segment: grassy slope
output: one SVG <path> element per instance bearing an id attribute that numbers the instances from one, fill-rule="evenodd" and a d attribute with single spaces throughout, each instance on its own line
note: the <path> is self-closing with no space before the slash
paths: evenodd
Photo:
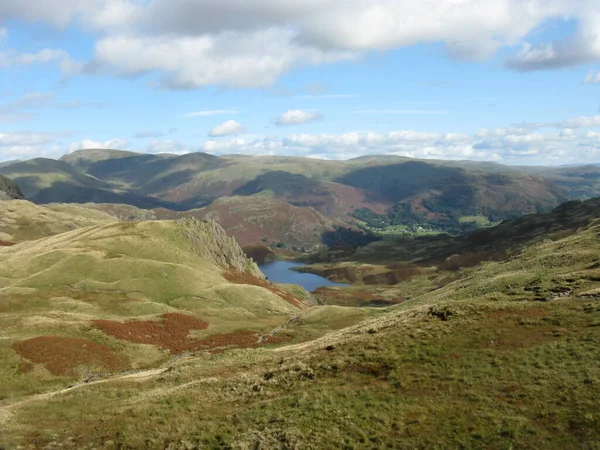
<path id="1" fill-rule="evenodd" d="M 40 336 L 83 339 L 105 346 L 127 363 L 122 366 L 137 369 L 151 366 L 169 359 L 169 352 L 152 345 L 120 341 L 91 326 L 93 320 L 103 319 L 121 321 L 130 319 L 160 321 L 160 314 L 179 313 L 197 317 L 209 324 L 208 329 L 193 332 L 194 337 L 200 339 L 241 330 L 269 331 L 284 322 L 299 311 L 298 306 L 291 304 L 273 290 L 261 286 L 238 284 L 223 276 L 234 269 L 262 278 L 257 267 L 246 259 L 238 245 L 213 223 L 155 221 L 138 223 L 117 223 L 83 228 L 59 235 L 0 249 L 0 398 L 17 398 L 22 395 L 66 385 L 76 379 L 96 373 L 106 373 L 106 368 L 89 366 L 77 370 L 77 376 L 55 376 L 39 364 L 32 367 L 11 348 L 12 344 Z M 23 367 L 29 367 L 30 372 L 23 373 Z"/>
<path id="2" fill-rule="evenodd" d="M 65 232 L 78 228 L 99 224 L 114 222 L 117 220 L 102 211 L 96 211 L 76 205 L 64 204 L 36 205 L 25 200 L 14 200 L 10 201 L 0 201 L 0 240 L 15 243 L 32 240 Z"/>
<path id="3" fill-rule="evenodd" d="M 503 263 L 489 263 L 466 278 L 387 310 L 355 326 L 345 327 L 356 310 L 330 307 L 313 308 L 287 327 L 289 334 L 300 337 L 319 327 L 341 329 L 310 342 L 275 349 L 243 350 L 221 355 L 176 361 L 168 372 L 142 380 L 124 380 L 92 386 L 4 411 L 7 443 L 28 441 L 40 446 L 50 443 L 85 448 L 246 448 L 596 448 L 600 437 L 600 244 L 597 238 L 600 228 L 597 222 L 565 238 L 530 245 L 517 257 Z"/>

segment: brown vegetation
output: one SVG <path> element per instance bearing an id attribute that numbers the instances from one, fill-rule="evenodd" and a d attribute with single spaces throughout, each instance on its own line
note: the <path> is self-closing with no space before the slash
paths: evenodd
<path id="1" fill-rule="evenodd" d="M 259 333 L 249 330 L 243 330 L 211 336 L 203 339 L 190 339 L 188 335 L 190 331 L 206 329 L 209 324 L 192 316 L 176 313 L 168 313 L 160 316 L 163 321 L 132 321 L 122 322 L 103 320 L 93 321 L 93 325 L 104 332 L 119 339 L 135 343 L 156 345 L 175 354 L 198 351 L 211 350 L 211 353 L 220 353 L 225 350 L 235 348 L 250 348 L 257 347 L 262 344 L 273 344 L 283 342 L 286 338 L 269 336 L 261 341 Z"/>
<path id="2" fill-rule="evenodd" d="M 177 313 L 168 313 L 161 316 L 163 320 L 161 322 L 153 321 L 135 321 L 121 322 L 105 320 L 95 320 L 91 323 L 97 328 L 108 334 L 120 339 L 142 344 L 149 344 L 156 345 L 173 353 L 180 353 L 189 350 L 192 341 L 188 340 L 188 335 L 191 330 L 200 330 L 208 328 L 208 323 L 194 317 Z"/>
<path id="3" fill-rule="evenodd" d="M 80 366 L 93 366 L 98 365 L 105 369 L 114 370 L 126 367 L 125 361 L 105 346 L 83 339 L 52 336 L 41 336 L 12 344 L 12 348 L 21 356 L 34 363 L 43 364 L 52 373 L 56 375 L 75 375 L 75 369 Z M 20 368 L 25 372 L 33 368 L 24 362 Z"/>

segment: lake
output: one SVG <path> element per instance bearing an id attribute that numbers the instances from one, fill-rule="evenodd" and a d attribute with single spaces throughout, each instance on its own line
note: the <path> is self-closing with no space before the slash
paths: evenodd
<path id="1" fill-rule="evenodd" d="M 274 261 L 259 264 L 259 268 L 271 282 L 289 284 L 296 284 L 301 286 L 308 291 L 312 291 L 320 287 L 335 286 L 348 286 L 347 284 L 331 282 L 325 278 L 314 274 L 297 272 L 290 268 L 303 266 L 307 265 L 303 263 L 284 261 Z"/>

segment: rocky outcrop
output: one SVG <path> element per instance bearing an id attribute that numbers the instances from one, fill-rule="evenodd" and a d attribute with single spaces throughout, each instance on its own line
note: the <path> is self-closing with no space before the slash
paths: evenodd
<path id="1" fill-rule="evenodd" d="M 0 200 L 5 200 L 24 199 L 23 193 L 19 187 L 10 179 L 0 175 Z"/>
<path id="2" fill-rule="evenodd" d="M 203 258 L 220 266 L 226 269 L 239 272 L 243 272 L 264 280 L 264 276 L 253 260 L 248 258 L 234 238 L 227 235 L 224 229 L 217 222 L 210 220 L 200 220 L 192 218 L 188 219 L 179 219 L 177 222 L 183 235 L 188 241 L 192 249 Z"/>

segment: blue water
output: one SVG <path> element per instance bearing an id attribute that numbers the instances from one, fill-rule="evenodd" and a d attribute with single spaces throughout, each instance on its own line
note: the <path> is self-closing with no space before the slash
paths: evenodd
<path id="1" fill-rule="evenodd" d="M 302 263 L 283 261 L 274 261 L 258 264 L 261 270 L 270 281 L 277 283 L 292 284 L 296 284 L 301 286 L 308 291 L 312 291 L 320 287 L 335 286 L 349 286 L 346 284 L 332 282 L 320 276 L 314 274 L 298 272 L 290 269 L 294 267 L 304 266 L 306 264 Z"/>

